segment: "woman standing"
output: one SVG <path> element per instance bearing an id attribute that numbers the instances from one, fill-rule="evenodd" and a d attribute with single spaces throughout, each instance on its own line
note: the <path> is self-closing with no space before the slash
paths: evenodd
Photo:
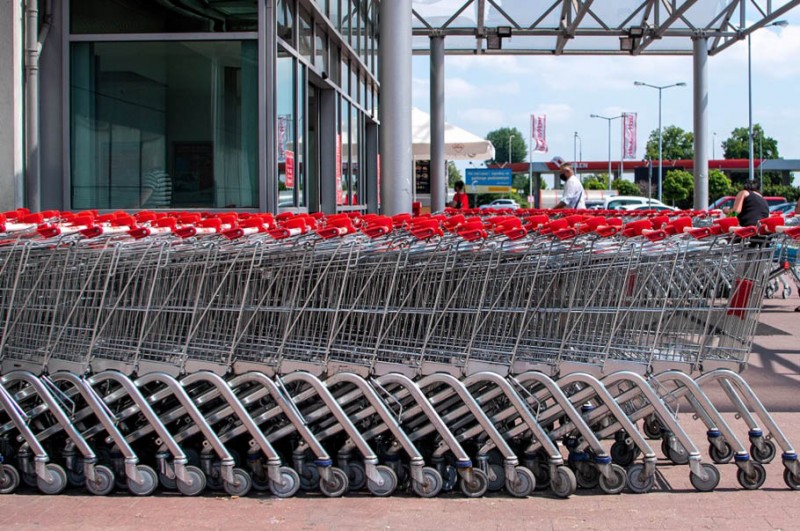
<path id="1" fill-rule="evenodd" d="M 753 180 L 749 180 L 744 183 L 744 188 L 736 195 L 732 211 L 736 213 L 740 226 L 756 226 L 760 220 L 769 217 L 769 207 L 766 201 L 758 191 L 758 184 Z"/>

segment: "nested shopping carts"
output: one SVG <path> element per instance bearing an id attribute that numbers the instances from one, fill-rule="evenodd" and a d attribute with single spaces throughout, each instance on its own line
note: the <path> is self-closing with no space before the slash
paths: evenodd
<path id="1" fill-rule="evenodd" d="M 693 211 L 671 215 L 536 211 L 479 215 L 460 212 L 422 216 L 154 213 L 114 214 L 15 211 L 4 214 L 0 231 L 0 452 L 3 458 L 0 492 L 14 492 L 22 482 L 54 495 L 73 484 L 100 496 L 118 489 L 146 496 L 160 487 L 190 496 L 216 489 L 239 497 L 255 489 L 284 498 L 306 490 L 332 497 L 363 489 L 379 497 L 407 491 L 426 498 L 455 489 L 472 498 L 493 490 L 524 498 L 541 489 L 566 498 L 578 488 L 643 493 L 654 488 L 659 454 L 689 468 L 691 482 L 700 491 L 714 490 L 721 477 L 717 465 L 735 461 L 739 483 L 749 489 L 761 487 L 779 447 L 787 486 L 800 489 L 800 468 L 792 446 L 742 377 L 777 249 L 795 249 L 800 229 L 786 228 L 784 218 L 771 218 L 755 229 Z M 747 428 L 748 448 L 703 389 L 719 385 Z M 709 463 L 681 424 L 676 412 L 687 403 L 706 427 Z"/>

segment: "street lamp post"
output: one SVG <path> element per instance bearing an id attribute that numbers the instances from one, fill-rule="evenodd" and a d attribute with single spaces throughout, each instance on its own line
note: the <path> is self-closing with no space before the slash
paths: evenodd
<path id="1" fill-rule="evenodd" d="M 717 133 L 715 132 L 712 133 L 713 138 L 712 145 L 712 160 L 716 160 L 715 154 L 716 138 Z"/>
<path id="2" fill-rule="evenodd" d="M 752 77 L 751 44 L 751 31 L 747 33 L 748 52 L 748 136 L 749 162 L 748 166 L 749 172 L 749 180 L 753 181 L 755 177 L 754 173 L 754 147 L 752 109 Z M 779 20 L 763 26 L 764 27 L 772 27 L 770 26 L 784 27 L 788 25 L 787 20 Z M 760 182 L 759 191 L 763 192 L 763 177 Z"/>
<path id="3" fill-rule="evenodd" d="M 669 88 L 676 87 L 682 87 L 686 86 L 686 82 L 679 82 L 674 84 L 662 86 L 658 86 L 638 81 L 634 81 L 634 86 L 643 86 L 653 88 L 658 90 L 659 97 L 658 108 L 658 191 L 657 189 L 659 202 L 662 200 L 662 172 L 663 168 L 662 147 L 662 139 L 663 135 L 662 126 L 662 91 Z"/>
<path id="4" fill-rule="evenodd" d="M 606 120 L 608 123 L 608 191 L 612 190 L 612 174 L 611 151 L 611 122 L 616 119 L 620 119 L 624 116 L 622 114 L 618 116 L 612 117 L 607 117 L 595 114 L 590 114 L 590 118 L 597 118 Z"/>

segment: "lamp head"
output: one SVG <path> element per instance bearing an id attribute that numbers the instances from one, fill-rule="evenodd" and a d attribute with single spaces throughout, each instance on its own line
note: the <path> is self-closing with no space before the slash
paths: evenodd
<path id="1" fill-rule="evenodd" d="M 769 24 L 770 26 L 785 27 L 789 25 L 789 22 L 786 20 L 779 20 Z"/>
<path id="2" fill-rule="evenodd" d="M 675 86 L 683 87 L 687 85 L 685 82 L 677 82 Z"/>
<path id="3" fill-rule="evenodd" d="M 645 85 L 645 83 L 638 81 L 634 81 L 634 85 L 637 86 L 641 86 Z"/>

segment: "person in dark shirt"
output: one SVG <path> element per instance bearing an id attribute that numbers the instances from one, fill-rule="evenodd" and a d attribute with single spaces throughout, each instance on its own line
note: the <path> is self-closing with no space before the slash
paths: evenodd
<path id="1" fill-rule="evenodd" d="M 450 205 L 453 208 L 461 209 L 465 209 L 469 208 L 468 197 L 464 190 L 464 182 L 459 180 L 454 183 L 454 187 L 455 193 L 452 201 Z"/>
<path id="2" fill-rule="evenodd" d="M 744 188 L 736 195 L 732 211 L 735 212 L 741 226 L 756 226 L 760 220 L 769 217 L 769 207 L 767 202 L 758 191 L 758 183 L 753 180 L 749 180 L 744 183 Z"/>

